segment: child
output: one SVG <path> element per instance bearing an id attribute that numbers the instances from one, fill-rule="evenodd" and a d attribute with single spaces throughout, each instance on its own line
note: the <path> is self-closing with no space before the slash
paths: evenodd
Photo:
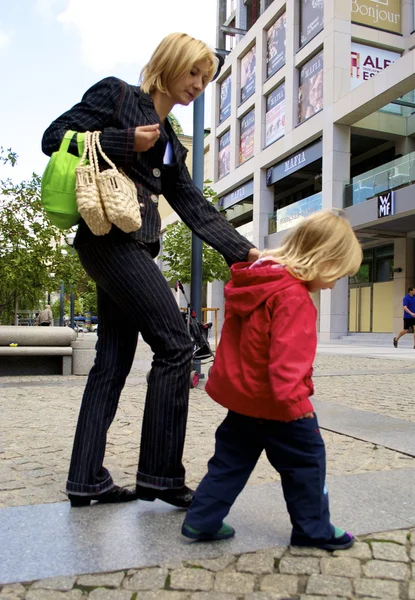
<path id="1" fill-rule="evenodd" d="M 238 495 L 243 489 L 263 450 L 271 464 L 279 472 L 292 527 L 291 544 L 332 550 L 349 548 L 355 541 L 354 536 L 330 524 L 328 493 L 325 485 L 326 465 L 325 447 L 309 396 L 313 395 L 312 366 L 316 351 L 316 310 L 309 293 L 334 287 L 337 279 L 356 273 L 362 261 L 362 249 L 347 219 L 327 211 L 315 213 L 301 222 L 284 240 L 281 247 L 263 252 L 259 260 L 251 264 L 241 263 L 232 266 L 232 278 L 225 288 L 226 316 L 212 372 L 205 389 L 215 401 L 229 409 L 228 414 L 216 433 L 215 453 L 208 464 L 208 472 L 199 485 L 182 527 L 182 535 L 195 540 L 217 540 L 231 538 L 236 532 L 223 521 Z"/>

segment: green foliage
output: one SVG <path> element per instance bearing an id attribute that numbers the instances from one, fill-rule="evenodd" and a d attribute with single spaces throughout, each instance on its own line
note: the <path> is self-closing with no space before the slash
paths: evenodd
<path id="1" fill-rule="evenodd" d="M 167 280 L 172 281 L 179 280 L 184 284 L 190 283 L 191 279 L 191 232 L 183 222 L 177 222 L 167 226 L 163 239 L 163 253 L 161 257 L 163 264 L 169 268 L 163 273 Z M 227 281 L 229 278 L 229 269 L 223 257 L 216 251 L 205 243 L 203 243 L 202 274 L 202 284 L 216 280 Z M 217 197 L 214 191 L 209 186 L 210 181 L 206 180 L 204 187 L 204 196 L 215 205 L 217 202 Z"/>
<path id="2" fill-rule="evenodd" d="M 50 224 L 46 217 L 41 204 L 40 193 L 41 178 L 34 173 L 31 178 L 18 184 L 13 183 L 11 179 L 0 180 L 0 322 L 6 323 L 15 322 L 18 308 L 38 308 L 40 303 L 44 302 L 46 294 L 59 289 L 63 280 L 67 292 L 87 287 L 87 277 L 82 269 L 77 255 L 67 243 L 61 231 Z M 17 156 L 11 149 L 5 150 L 0 147 L 0 165 L 15 164 Z"/>

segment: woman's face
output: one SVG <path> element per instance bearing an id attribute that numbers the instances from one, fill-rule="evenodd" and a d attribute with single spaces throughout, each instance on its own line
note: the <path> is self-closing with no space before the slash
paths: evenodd
<path id="1" fill-rule="evenodd" d="M 189 73 L 170 85 L 169 90 L 169 94 L 174 103 L 175 104 L 188 105 L 202 93 L 209 82 L 209 63 L 207 60 L 195 63 Z"/>

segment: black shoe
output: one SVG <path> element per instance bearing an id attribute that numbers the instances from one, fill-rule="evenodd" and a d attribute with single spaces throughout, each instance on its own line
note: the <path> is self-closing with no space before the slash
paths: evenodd
<path id="1" fill-rule="evenodd" d="M 393 338 L 393 345 L 396 349 L 398 346 L 398 340 L 395 338 Z"/>
<path id="2" fill-rule="evenodd" d="M 159 499 L 178 508 L 188 508 L 192 501 L 194 493 L 191 489 L 186 486 L 179 488 L 166 489 L 162 490 L 147 487 L 136 484 L 136 495 L 141 500 L 153 502 L 155 499 Z"/>
<path id="3" fill-rule="evenodd" d="M 135 491 L 117 486 L 115 486 L 108 491 L 104 493 L 96 495 L 81 496 L 68 493 L 68 498 L 72 507 L 81 507 L 90 505 L 91 501 L 95 501 L 99 503 L 123 503 L 133 501 L 137 499 L 137 495 Z"/>

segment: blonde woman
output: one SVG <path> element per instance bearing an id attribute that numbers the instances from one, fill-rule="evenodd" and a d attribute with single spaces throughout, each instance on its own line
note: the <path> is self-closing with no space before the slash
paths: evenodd
<path id="1" fill-rule="evenodd" d="M 153 260 L 159 252 L 160 218 L 157 202 L 161 193 L 191 230 L 221 253 L 229 264 L 258 257 L 259 252 L 229 224 L 203 196 L 190 177 L 185 162 L 186 150 L 176 136 L 167 118 L 175 104 L 188 105 L 200 95 L 212 79 L 217 68 L 216 57 L 207 45 L 183 33 L 174 33 L 163 39 L 142 71 L 141 86 L 129 85 L 114 77 L 105 78 L 87 91 L 80 102 L 52 123 L 43 136 L 43 150 L 48 155 L 57 150 L 66 131 L 101 131 L 102 150 L 135 182 L 142 218 L 142 228 L 129 235 L 113 226 L 107 235 L 95 237 L 81 219 L 74 244 L 84 267 L 97 285 L 99 327 L 96 359 L 87 381 L 77 427 L 66 489 L 72 506 L 87 506 L 93 501 L 108 503 L 128 502 L 137 498 L 149 501 L 160 499 L 174 506 L 185 508 L 191 503 L 193 492 L 185 484 L 185 471 L 182 461 L 188 406 L 188 397 L 193 346 L 182 317 L 165 279 Z M 135 491 L 115 486 L 109 471 L 103 466 L 107 432 L 115 416 L 120 395 L 133 362 L 139 331 L 154 353 L 145 404 Z M 70 148 L 76 154 L 76 145 Z"/>
<path id="2" fill-rule="evenodd" d="M 343 217 L 325 211 L 316 213 L 301 222 L 286 238 L 280 248 L 263 252 L 260 259 L 250 265 L 242 264 L 232 266 L 232 278 L 226 287 L 226 317 L 213 368 L 205 389 L 214 400 L 228 409 L 228 414 L 217 430 L 215 454 L 208 464 L 208 473 L 198 487 L 182 528 L 182 534 L 191 539 L 206 540 L 225 539 L 234 536 L 235 530 L 223 521 L 244 486 L 264 449 L 271 464 L 280 475 L 285 498 L 292 525 L 291 544 L 301 546 L 312 546 L 328 550 L 345 549 L 354 544 L 354 536 L 331 524 L 327 489 L 325 484 L 326 468 L 325 447 L 310 397 L 313 393 L 312 366 L 316 351 L 316 311 L 309 293 L 334 287 L 337 279 L 354 274 L 361 264 L 362 250 L 350 225 Z"/>

